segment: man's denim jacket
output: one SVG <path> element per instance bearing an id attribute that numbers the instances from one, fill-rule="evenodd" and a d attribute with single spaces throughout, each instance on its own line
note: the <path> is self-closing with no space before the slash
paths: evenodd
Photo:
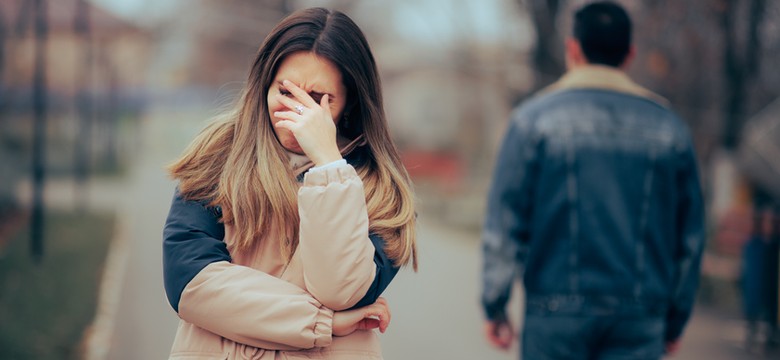
<path id="1" fill-rule="evenodd" d="M 698 283 L 700 260 L 704 242 L 703 205 L 694 151 L 689 133 L 683 122 L 663 104 L 664 100 L 635 84 L 621 71 L 603 66 L 586 66 L 569 72 L 558 82 L 514 111 L 495 168 L 483 233 L 484 270 L 482 299 L 487 318 L 494 320 L 502 318 L 518 269 L 522 268 L 527 301 L 526 312 L 540 314 L 616 314 L 666 317 L 666 338 L 670 341 L 679 337 L 691 312 Z"/>

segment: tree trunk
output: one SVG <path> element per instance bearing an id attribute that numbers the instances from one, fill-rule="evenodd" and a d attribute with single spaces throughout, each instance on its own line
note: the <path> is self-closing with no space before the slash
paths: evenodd
<path id="1" fill-rule="evenodd" d="M 35 261 L 40 262 L 44 252 L 44 197 L 46 153 L 46 54 L 47 21 L 46 16 L 46 0 L 33 0 L 34 4 L 35 22 L 35 57 L 33 85 L 33 100 L 34 128 L 32 152 L 33 190 L 31 222 L 31 252 Z"/>
<path id="2" fill-rule="evenodd" d="M 563 46 L 561 37 L 557 27 L 557 18 L 560 8 L 564 6 L 565 0 L 528 0 L 526 5 L 531 13 L 536 34 L 536 41 L 533 54 L 533 63 L 535 72 L 534 83 L 534 90 L 538 90 L 550 84 L 562 75 L 565 69 L 564 62 L 561 55 Z"/>
<path id="3" fill-rule="evenodd" d="M 739 1 L 735 0 L 725 0 L 721 11 L 721 22 L 724 40 L 724 116 L 724 124 L 721 139 L 722 145 L 729 150 L 734 150 L 738 145 L 743 125 L 748 118 L 745 111 L 750 99 L 747 84 L 756 76 L 761 48 L 760 37 L 758 31 L 764 18 L 765 0 L 752 0 L 749 5 L 748 19 L 745 21 L 747 28 L 746 34 L 747 38 L 742 41 L 739 37 L 738 7 Z"/>
<path id="4" fill-rule="evenodd" d="M 78 78 L 79 84 L 76 97 L 76 105 L 78 117 L 77 123 L 78 129 L 77 134 L 78 138 L 74 141 L 75 148 L 74 157 L 74 177 L 77 208 L 80 212 L 86 209 L 86 185 L 89 175 L 91 154 L 93 115 L 92 96 L 94 57 L 90 29 L 89 9 L 85 0 L 79 0 L 77 4 L 77 10 L 74 22 L 74 31 L 80 39 L 82 50 L 82 61 L 77 62 L 76 74 L 81 74 Z"/>
<path id="5" fill-rule="evenodd" d="M 5 60 L 5 41 L 7 37 L 7 25 L 4 20 L 4 16 L 1 8 L 0 11 L 0 99 L 4 98 L 2 91 L 3 87 L 3 79 Z M 2 109 L 2 103 L 0 103 L 0 109 Z"/>
<path id="6" fill-rule="evenodd" d="M 119 157 L 118 153 L 119 141 L 118 142 L 120 128 L 119 127 L 120 114 L 119 97 L 120 89 L 118 75 L 118 68 L 111 63 L 108 67 L 108 78 L 107 119 L 106 117 L 107 127 L 106 133 L 107 139 L 107 149 L 106 160 L 108 165 L 111 170 L 116 170 L 119 166 Z"/>

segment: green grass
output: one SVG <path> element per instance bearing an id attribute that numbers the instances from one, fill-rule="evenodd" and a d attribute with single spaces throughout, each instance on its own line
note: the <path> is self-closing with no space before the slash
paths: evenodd
<path id="1" fill-rule="evenodd" d="M 25 226 L 0 250 L 0 359 L 8 360 L 23 359 L 78 359 L 80 355 L 80 342 L 84 331 L 95 315 L 98 287 L 113 230 L 113 216 L 86 214 L 53 213 L 46 216 L 47 225 L 44 257 L 40 263 L 34 262 L 29 251 L 29 234 Z"/>

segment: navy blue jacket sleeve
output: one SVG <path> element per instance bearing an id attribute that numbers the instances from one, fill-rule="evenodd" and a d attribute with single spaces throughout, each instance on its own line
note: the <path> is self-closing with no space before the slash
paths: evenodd
<path id="1" fill-rule="evenodd" d="M 374 260 L 376 267 L 376 274 L 372 283 L 364 297 L 355 305 L 351 308 L 357 308 L 372 304 L 378 299 L 397 273 L 400 268 L 393 266 L 392 260 L 390 260 L 384 252 L 384 241 L 380 236 L 370 233 L 369 237 L 375 247 Z"/>
<path id="2" fill-rule="evenodd" d="M 678 227 L 678 239 L 676 285 L 667 317 L 665 340 L 670 341 L 678 339 L 682 334 L 685 326 L 690 317 L 694 304 L 699 281 L 701 261 L 705 243 L 705 214 L 704 203 L 698 175 L 698 168 L 692 143 L 689 141 L 683 154 L 682 167 L 678 178 L 678 182 L 680 196 L 677 207 Z"/>
<path id="3" fill-rule="evenodd" d="M 213 208 L 208 208 L 199 202 L 184 200 L 177 191 L 174 195 L 167 219 L 163 231 L 163 261 L 164 285 L 169 302 L 174 310 L 178 311 L 179 300 L 183 291 L 189 282 L 204 268 L 211 263 L 222 261 L 232 261 L 224 241 L 224 226 L 219 221 Z"/>
<path id="4" fill-rule="evenodd" d="M 528 240 L 533 209 L 532 201 L 536 178 L 540 139 L 533 132 L 531 122 L 521 111 L 512 117 L 497 158 L 488 197 L 487 208 L 482 234 L 482 287 L 481 300 L 486 318 L 492 321 L 500 321 L 506 318 L 506 305 L 510 298 L 512 286 L 518 275 L 524 249 Z"/>
<path id="5" fill-rule="evenodd" d="M 232 261 L 224 241 L 224 226 L 218 221 L 218 217 L 213 208 L 208 208 L 199 202 L 184 200 L 177 191 L 174 196 L 163 233 L 163 258 L 164 284 L 169 303 L 178 313 L 178 306 L 181 295 L 188 283 L 204 268 L 210 263 L 222 261 Z M 376 275 L 366 294 L 353 308 L 365 306 L 374 303 L 391 282 L 398 270 L 384 252 L 384 241 L 380 236 L 372 234 L 369 237 L 375 247 L 374 260 L 376 267 Z"/>

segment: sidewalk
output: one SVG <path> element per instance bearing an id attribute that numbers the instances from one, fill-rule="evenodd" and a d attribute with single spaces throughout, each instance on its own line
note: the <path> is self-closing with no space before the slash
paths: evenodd
<path id="1" fill-rule="evenodd" d="M 138 148 L 126 177 L 117 182 L 97 182 L 89 185 L 90 207 L 108 211 L 115 211 L 120 222 L 110 252 L 103 280 L 98 315 L 93 325 L 96 329 L 87 342 L 86 356 L 87 360 L 122 359 L 162 359 L 167 357 L 179 319 L 167 303 L 163 287 L 162 266 L 162 229 L 174 189 L 174 183 L 166 177 L 165 166 L 176 157 L 203 126 L 206 112 L 191 110 L 152 109 L 141 124 Z M 55 203 L 59 201 L 66 203 L 69 199 L 51 199 Z M 51 191 L 52 196 L 66 192 Z M 73 185 L 59 184 L 66 187 Z"/>
<path id="2" fill-rule="evenodd" d="M 760 354 L 751 353 L 746 350 L 744 345 L 745 335 L 745 326 L 742 320 L 722 313 L 714 309 L 700 306 L 696 309 L 683 337 L 680 352 L 669 359 L 690 360 L 706 359 L 711 360 L 747 360 L 780 359 L 780 349 L 776 349 L 770 353 Z"/>

